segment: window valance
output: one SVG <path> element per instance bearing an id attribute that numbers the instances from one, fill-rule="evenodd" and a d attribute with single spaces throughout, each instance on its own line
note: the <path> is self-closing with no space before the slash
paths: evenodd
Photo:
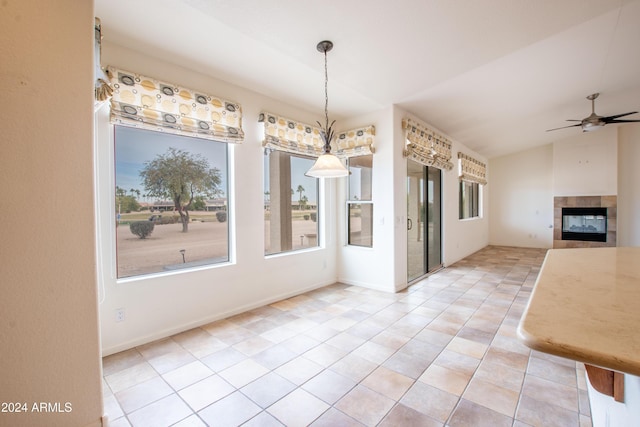
<path id="1" fill-rule="evenodd" d="M 472 157 L 458 151 L 459 167 L 459 176 L 461 181 L 477 183 L 483 185 L 487 185 L 486 172 L 486 164 L 477 160 Z"/>
<path id="2" fill-rule="evenodd" d="M 324 153 L 324 143 L 321 136 L 321 131 L 319 127 L 303 123 L 274 114 L 266 112 L 261 112 L 258 121 L 264 125 L 264 134 L 263 147 L 314 157 L 318 157 Z M 341 158 L 345 158 L 371 154 L 375 152 L 374 144 L 375 126 L 369 126 L 339 133 L 332 145 L 332 153 Z"/>
<path id="3" fill-rule="evenodd" d="M 452 156 L 451 151 L 451 144 L 445 137 L 438 134 L 427 126 L 412 119 L 407 118 L 402 121 L 403 128 L 406 132 L 406 138 L 409 142 L 404 153 L 405 156 L 417 162 L 427 166 L 431 166 L 445 170 L 451 170 L 454 164 L 450 161 Z"/>
<path id="4" fill-rule="evenodd" d="M 335 151 L 332 150 L 337 157 L 346 157 L 346 158 L 364 155 L 372 154 L 376 151 L 373 146 L 375 133 L 375 127 L 372 125 L 366 127 L 339 133 L 335 142 L 336 147 Z"/>
<path id="5" fill-rule="evenodd" d="M 107 72 L 113 92 L 111 103 L 111 122 L 124 125 L 226 142 L 241 143 L 244 137 L 242 129 L 242 112 L 239 104 L 206 94 L 109 66 Z"/>
<path id="6" fill-rule="evenodd" d="M 263 147 L 314 157 L 319 157 L 324 151 L 324 145 L 320 133 L 320 128 L 303 123 L 266 112 L 261 112 L 258 121 L 264 125 L 264 136 Z"/>

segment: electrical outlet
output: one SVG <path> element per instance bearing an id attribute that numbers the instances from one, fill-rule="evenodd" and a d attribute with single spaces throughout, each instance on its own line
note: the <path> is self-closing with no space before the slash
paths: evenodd
<path id="1" fill-rule="evenodd" d="M 125 320 L 125 312 L 124 308 L 119 308 L 115 310 L 115 321 L 117 322 L 121 322 Z"/>

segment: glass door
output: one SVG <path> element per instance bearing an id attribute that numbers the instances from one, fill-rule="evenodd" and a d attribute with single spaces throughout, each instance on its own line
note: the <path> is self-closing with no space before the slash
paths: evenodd
<path id="1" fill-rule="evenodd" d="M 441 169 L 430 167 L 425 167 L 427 170 L 427 210 L 426 227 L 427 259 L 426 273 L 439 269 L 442 265 L 442 250 L 441 233 L 442 229 L 441 224 L 442 211 L 441 206 Z"/>
<path id="2" fill-rule="evenodd" d="M 412 281 L 424 275 L 441 267 L 442 263 L 441 258 L 441 173 L 440 169 L 426 166 L 408 159 L 407 180 L 407 226 L 408 248 L 408 281 Z"/>

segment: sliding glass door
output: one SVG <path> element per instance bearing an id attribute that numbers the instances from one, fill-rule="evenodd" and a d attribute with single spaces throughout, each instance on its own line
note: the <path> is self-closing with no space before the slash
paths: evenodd
<path id="1" fill-rule="evenodd" d="M 441 169 L 429 167 L 408 159 L 407 180 L 407 226 L 408 248 L 408 281 L 412 281 L 424 275 L 441 267 L 442 263 L 441 238 Z"/>

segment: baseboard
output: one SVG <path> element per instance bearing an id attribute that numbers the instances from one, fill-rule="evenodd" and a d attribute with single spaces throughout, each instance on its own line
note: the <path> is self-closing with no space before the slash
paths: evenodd
<path id="1" fill-rule="evenodd" d="M 214 314 L 198 320 L 136 338 L 120 344 L 106 348 L 102 348 L 101 353 L 103 357 L 123 351 L 177 334 L 185 331 L 205 325 L 212 322 L 230 317 L 253 309 L 261 307 L 317 289 L 336 283 L 335 279 L 326 282 L 322 282 L 294 291 L 252 302 L 242 306 L 223 312 Z"/>
<path id="2" fill-rule="evenodd" d="M 391 288 L 387 288 L 382 286 L 366 282 L 354 280 L 339 278 L 337 282 L 342 283 L 349 285 L 356 286 L 388 293 L 393 293 L 397 292 L 396 287 Z"/>

